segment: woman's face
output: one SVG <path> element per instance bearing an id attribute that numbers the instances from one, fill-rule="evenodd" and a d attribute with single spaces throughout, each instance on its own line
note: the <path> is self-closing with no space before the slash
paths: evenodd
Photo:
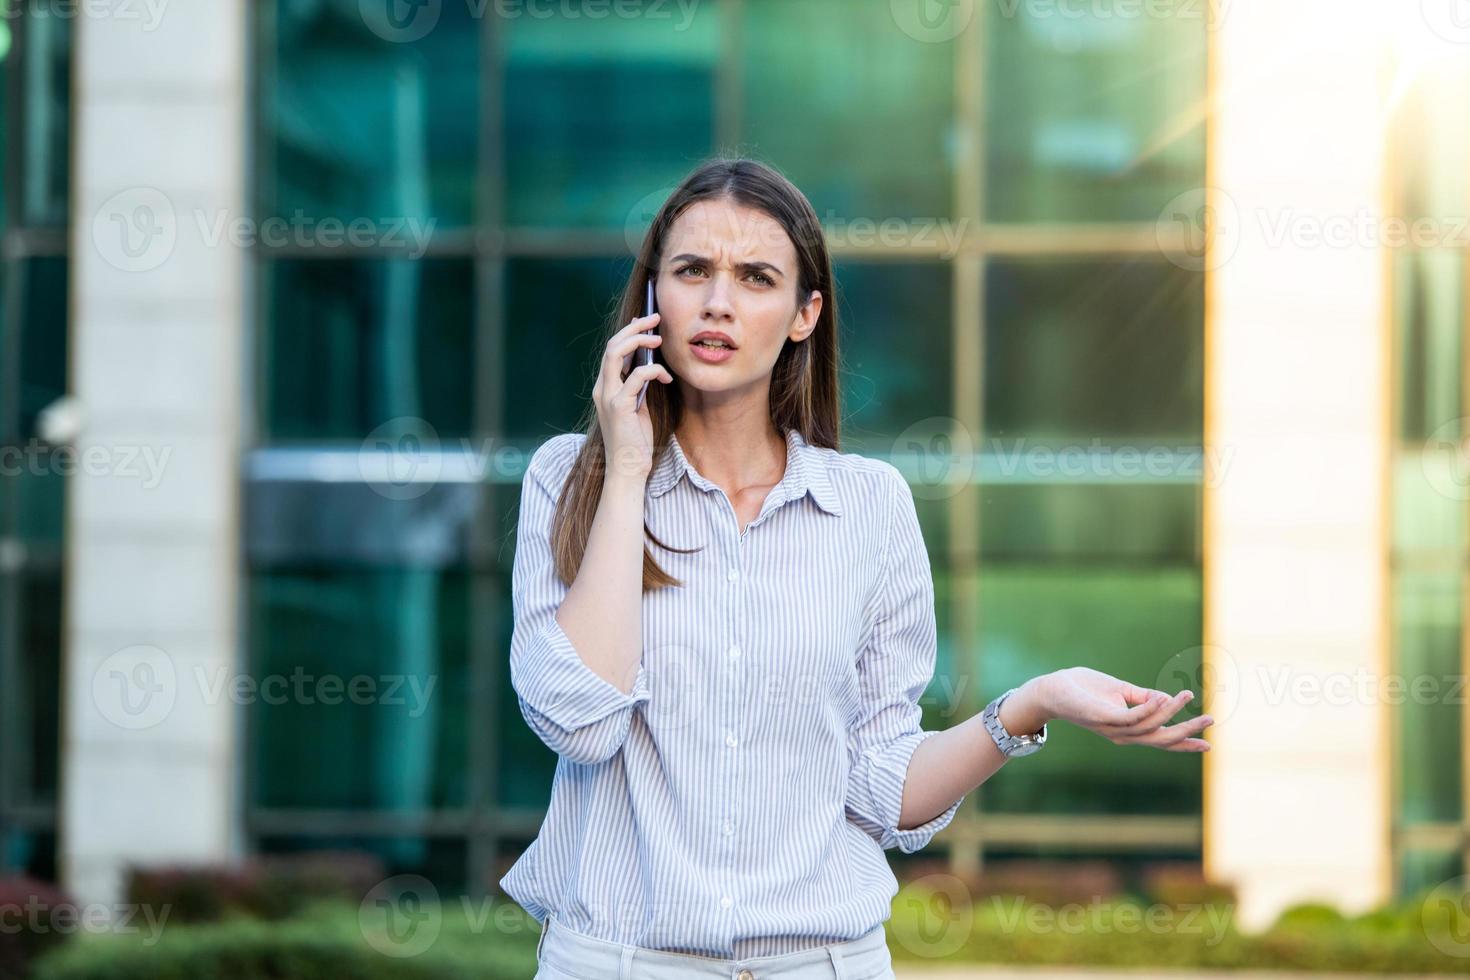
<path id="1" fill-rule="evenodd" d="M 660 332 L 664 338 L 658 353 L 673 374 L 685 384 L 704 393 L 733 392 L 767 382 L 785 342 L 805 340 L 816 327 L 822 304 L 821 292 L 813 290 L 800 306 L 797 294 L 798 265 L 795 246 L 779 222 L 760 211 L 724 199 L 695 202 L 678 217 L 666 235 L 656 288 Z M 724 333 L 734 350 L 697 348 L 691 343 L 705 331 Z"/>

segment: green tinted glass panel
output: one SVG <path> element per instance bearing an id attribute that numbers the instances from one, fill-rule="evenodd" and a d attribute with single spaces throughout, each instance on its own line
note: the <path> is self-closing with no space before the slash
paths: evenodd
<path id="1" fill-rule="evenodd" d="M 385 223 L 408 220 L 442 229 L 469 225 L 474 219 L 480 80 L 480 20 L 473 16 L 476 4 L 450 3 L 395 8 L 437 17 L 437 23 L 421 36 L 415 28 L 396 33 L 381 15 L 395 4 L 275 3 L 258 5 L 264 43 L 259 73 L 260 172 L 257 176 L 258 211 L 263 215 L 315 223 L 330 216 L 344 221 L 362 217 Z"/>
<path id="2" fill-rule="evenodd" d="M 1458 878 L 1464 874 L 1463 856 L 1460 852 L 1435 850 L 1407 850 L 1401 856 L 1401 862 L 1398 874 L 1398 894 L 1407 897 L 1421 896 L 1433 891 L 1441 884 Z M 1454 895 L 1462 894 L 1458 889 L 1448 893 Z M 1457 937 L 1458 942 L 1463 942 L 1463 937 Z M 1457 918 L 1451 921 L 1460 922 L 1464 921 Z"/>
<path id="3" fill-rule="evenodd" d="M 45 881 L 57 881 L 57 844 L 55 832 L 17 830 L 0 834 L 0 865 L 16 873 Z"/>
<path id="4" fill-rule="evenodd" d="M 11 278 L 9 286 L 17 291 L 9 311 L 18 315 L 14 325 L 19 331 L 16 355 L 18 375 L 18 422 L 21 441 L 35 438 L 37 416 L 47 406 L 66 393 L 68 266 L 65 257 L 29 258 L 10 267 Z"/>
<path id="5" fill-rule="evenodd" d="M 465 804 L 468 773 L 467 701 L 468 595 L 466 575 L 427 569 L 360 571 L 305 569 L 255 572 L 250 582 L 251 672 L 258 692 L 245 698 L 254 732 L 254 804 L 268 807 L 341 808 L 416 812 Z"/>
<path id="6" fill-rule="evenodd" d="M 24 18 L 10 22 L 24 32 L 24 55 L 20 64 L 19 90 L 23 104 L 17 136 L 21 152 L 20 167 L 21 221 L 33 227 L 64 227 L 66 220 L 69 174 L 70 51 L 74 13 L 69 15 L 54 5 L 37 3 L 27 5 Z"/>
<path id="7" fill-rule="evenodd" d="M 1394 256 L 1396 320 L 1398 421 L 1400 438 L 1406 441 L 1430 440 L 1441 445 L 1453 444 L 1461 437 L 1462 357 L 1465 316 L 1465 255 L 1449 250 L 1401 250 Z"/>
<path id="8" fill-rule="evenodd" d="M 1467 548 L 1466 500 L 1470 498 L 1470 468 L 1458 442 L 1443 444 L 1407 444 L 1395 461 L 1392 503 L 1394 553 L 1402 562 L 1412 563 L 1432 562 L 1443 567 L 1458 567 Z"/>
<path id="9" fill-rule="evenodd" d="M 413 417 L 427 421 L 440 437 L 468 435 L 472 427 L 475 354 L 473 266 L 469 260 L 364 259 L 267 261 L 262 270 L 267 312 L 262 343 L 262 432 L 266 440 L 359 439 L 390 419 Z"/>
<path id="10" fill-rule="evenodd" d="M 939 263 L 847 262 L 836 263 L 839 343 L 842 358 L 843 450 L 883 456 L 904 448 L 893 445 L 900 435 L 917 425 L 922 433 L 946 424 L 953 411 L 950 365 L 953 355 L 951 320 L 951 274 L 948 267 Z"/>
<path id="11" fill-rule="evenodd" d="M 1462 678 L 1461 655 L 1463 576 L 1457 567 L 1444 571 L 1418 572 L 1401 568 L 1394 577 L 1395 675 L 1403 678 L 1406 686 L 1387 695 L 1399 701 L 1395 711 L 1399 745 L 1399 768 L 1402 790 L 1400 819 L 1408 823 L 1462 820 L 1460 748 L 1464 706 L 1455 678 Z"/>
<path id="12" fill-rule="evenodd" d="M 572 430 L 587 406 L 606 335 L 606 318 L 617 306 L 618 297 L 631 271 L 632 259 L 518 259 L 507 262 L 505 269 L 504 373 L 501 388 L 504 435 L 538 442 L 553 434 Z"/>
<path id="13" fill-rule="evenodd" d="M 40 549 L 49 548 L 58 555 L 63 535 L 65 500 L 65 472 L 77 466 L 77 460 L 71 450 L 58 450 L 33 441 L 23 445 L 18 467 L 0 478 L 0 482 L 9 484 L 7 491 L 13 503 L 13 533 L 30 547 Z"/>
<path id="14" fill-rule="evenodd" d="M 60 571 L 54 570 L 23 572 L 18 580 L 20 651 L 15 665 L 18 675 L 20 698 L 6 698 L 15 714 L 8 738 L 18 739 L 11 743 L 11 791 L 16 803 L 48 805 L 56 802 L 60 721 L 59 675 L 62 626 L 62 588 Z"/>
<path id="15" fill-rule="evenodd" d="M 922 713 L 922 727 L 928 730 L 944 730 L 963 721 L 975 710 L 973 698 L 977 693 L 972 689 L 974 678 L 967 660 L 961 652 L 956 633 L 957 593 L 959 579 L 950 573 L 944 562 L 934 559 L 936 530 L 927 519 L 924 507 L 919 508 L 926 539 L 930 544 L 935 600 L 937 643 L 934 675 L 919 702 Z"/>
<path id="16" fill-rule="evenodd" d="M 560 15 L 506 19 L 505 73 L 502 110 L 505 129 L 506 184 L 504 198 L 507 224 L 521 226 L 584 226 L 623 229 L 634 213 L 645 214 L 648 195 L 676 186 L 700 159 L 712 152 L 714 136 L 714 83 L 718 50 L 716 4 L 645 5 L 638 16 L 609 15 L 607 5 L 584 6 L 575 0 L 559 5 Z M 600 6 L 602 16 L 589 15 Z"/>
<path id="17" fill-rule="evenodd" d="M 825 226 L 862 219 L 944 218 L 951 214 L 954 155 L 951 148 L 953 103 L 953 41 L 924 43 L 901 30 L 888 3 L 852 3 L 848 0 L 748 0 L 743 5 L 741 60 L 743 149 L 776 164 L 806 193 Z"/>
<path id="18" fill-rule="evenodd" d="M 1151 688 L 1169 682 L 1160 669 L 1197 655 L 1201 632 L 1201 588 L 1199 572 L 1191 569 L 1152 570 L 1055 568 L 990 563 L 981 567 L 980 608 L 984 701 L 1041 673 L 1070 666 L 1087 666 Z M 1047 750 L 1027 760 L 1032 763 L 984 787 L 983 806 L 988 811 L 1064 814 L 1194 814 L 1200 812 L 1201 764 L 1196 753 L 1127 753 L 1085 729 L 1062 725 L 1048 730 Z"/>
<path id="19" fill-rule="evenodd" d="M 13 72 L 17 71 L 16 32 L 8 0 L 0 0 L 0 174 L 8 173 L 11 146 L 13 142 L 11 112 L 9 104 L 8 91 L 12 86 L 10 79 Z M 12 189 L 7 186 L 0 186 L 0 234 L 10 225 Z"/>
<path id="20" fill-rule="evenodd" d="M 1165 446 L 1199 445 L 1203 414 L 1203 276 L 1155 259 L 1057 260 L 997 260 L 988 265 L 985 282 L 986 322 L 984 361 L 986 448 L 998 441 L 1007 449 L 1090 447 L 1095 438 L 1105 447 L 1149 451 L 1157 441 Z"/>
<path id="21" fill-rule="evenodd" d="M 1081 562 L 1116 560 L 1161 563 L 1193 564 L 1199 560 L 1200 492 L 1191 485 L 1119 486 L 1038 483 L 1019 485 L 982 485 L 980 526 L 983 557 L 988 560 L 1054 559 Z"/>
<path id="22" fill-rule="evenodd" d="M 1070 5 L 1003 2 L 981 5 L 988 13 L 983 63 L 986 131 L 985 198 L 990 221 L 1093 222 L 1155 221 L 1172 197 L 1201 186 L 1204 170 L 1204 100 L 1206 79 L 1207 17 L 1214 4 L 1179 0 L 1167 17 L 1154 13 L 1160 4 L 1128 4 L 1132 17 L 1110 5 L 1074 5 L 1070 16 L 1062 13 Z"/>

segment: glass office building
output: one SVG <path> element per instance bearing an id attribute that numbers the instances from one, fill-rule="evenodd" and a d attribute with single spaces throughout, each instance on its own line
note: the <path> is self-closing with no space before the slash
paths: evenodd
<path id="1" fill-rule="evenodd" d="M 1210 123 L 1221 44 L 1249 46 L 1262 27 L 1245 12 L 1219 24 L 1207 3 L 1067 12 L 1048 4 L 917 4 L 810 0 L 711 0 L 690 4 L 424 4 L 405 10 L 349 0 L 177 3 L 153 26 L 62 16 L 8 0 L 3 49 L 4 249 L 0 275 L 0 439 L 40 460 L 60 450 L 38 434 L 40 410 L 70 392 L 92 418 L 121 418 L 109 445 L 173 449 L 158 493 L 112 497 L 121 466 L 101 475 L 0 473 L 0 828 L 4 865 L 105 892 L 130 844 L 89 836 L 84 800 L 112 803 L 98 780 L 117 759 L 170 759 L 127 785 L 220 796 L 188 851 L 198 857 L 358 846 L 450 890 L 483 891 L 537 831 L 555 760 L 522 722 L 507 673 L 516 510 L 525 460 L 544 439 L 575 426 L 588 398 L 604 322 L 651 212 L 691 167 L 710 155 L 751 155 L 778 165 L 812 200 L 835 254 L 841 331 L 844 450 L 891 460 L 911 478 L 935 576 L 940 650 L 925 725 L 947 728 L 1037 672 L 1083 664 L 1145 685 L 1212 692 L 1211 622 L 1244 622 L 1210 599 L 1211 499 L 1231 486 L 1212 466 L 1207 398 L 1214 372 L 1265 370 L 1212 352 L 1212 291 L 1232 282 L 1208 250 L 1221 174 Z M 1079 729 L 1057 725 L 1046 750 L 975 792 L 929 852 L 964 870 L 1014 856 L 1208 861 L 1207 758 L 1116 747 Z M 1463 411 L 1464 249 L 1393 256 L 1394 538 L 1377 556 L 1392 569 L 1394 663 L 1453 665 L 1463 650 L 1463 507 L 1419 478 L 1423 442 Z M 1393 890 L 1432 884 L 1462 862 L 1464 707 L 1396 712 L 1394 834 L 1361 846 L 1394 854 Z M 372 701 L 219 696 L 218 671 L 230 677 L 397 680 L 393 694 Z M 133 676 L 171 676 L 171 711 L 144 725 L 99 706 L 98 671 Z M 1432 145 L 1437 195 L 1404 205 L 1441 214 L 1464 206 L 1463 146 Z M 150 258 L 104 236 L 145 235 L 162 214 L 169 249 Z M 1415 766 L 1427 738 L 1457 758 L 1453 773 Z M 90 272 L 68 278 L 73 242 Z M 1455 110 L 1405 100 L 1402 113 Z M 149 812 L 135 797 L 119 819 Z"/>

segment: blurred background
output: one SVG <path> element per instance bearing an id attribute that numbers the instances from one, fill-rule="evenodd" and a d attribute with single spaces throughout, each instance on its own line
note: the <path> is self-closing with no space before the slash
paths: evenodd
<path id="1" fill-rule="evenodd" d="M 543 440 L 574 427 L 586 403 L 607 316 L 654 210 L 709 155 L 750 155 L 779 167 L 814 203 L 835 257 L 843 373 L 843 450 L 894 461 L 913 485 L 935 577 L 940 646 L 925 727 L 947 728 L 1034 674 L 1080 664 L 1195 698 L 1216 720 L 1206 756 L 1121 748 L 1069 726 L 976 792 L 924 853 L 890 856 L 920 915 L 977 899 L 997 881 L 1024 895 L 1191 895 L 1224 902 L 1242 928 L 1264 929 L 1304 902 L 1332 921 L 1443 892 L 1459 928 L 1470 852 L 1465 691 L 1470 277 L 1470 6 L 1450 0 L 492 0 L 0 0 L 0 872 L 112 912 L 141 900 L 140 872 L 168 870 L 207 892 L 237 868 L 331 853 L 367 880 L 498 902 L 495 881 L 538 831 L 555 760 L 523 722 L 507 677 L 514 528 L 524 463 Z M 1414 947 L 1465 969 L 1470 933 L 1421 926 Z M 913 959 L 954 952 L 904 938 Z"/>

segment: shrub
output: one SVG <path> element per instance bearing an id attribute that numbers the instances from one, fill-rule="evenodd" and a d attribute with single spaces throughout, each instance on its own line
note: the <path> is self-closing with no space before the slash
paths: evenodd
<path id="1" fill-rule="evenodd" d="M 206 865 L 130 869 L 126 900 L 136 905 L 168 910 L 169 920 L 180 924 L 209 922 L 236 915 L 275 921 L 289 917 L 311 902 L 323 899 L 357 901 L 386 876 L 382 861 L 367 853 L 321 851 L 254 858 L 236 866 Z"/>
<path id="2" fill-rule="evenodd" d="M 33 980 L 524 980 L 535 973 L 536 924 L 517 909 L 508 918 L 499 915 L 477 922 L 455 912 L 463 906 L 440 906 L 438 936 L 422 950 L 397 950 L 360 924 L 357 904 L 337 902 L 309 905 L 295 918 L 274 922 L 237 918 L 210 923 L 166 927 L 160 936 L 115 935 L 87 936 L 37 962 Z M 514 928 L 498 928 L 496 924 L 513 920 Z"/>
<path id="3" fill-rule="evenodd" d="M 1257 935 L 1237 931 L 1233 903 L 1137 903 L 1128 898 L 1094 897 L 1063 908 L 1032 901 L 1031 896 L 991 897 L 962 907 L 943 891 L 938 879 L 922 879 L 905 885 L 896 897 L 888 932 L 894 959 L 916 962 L 959 961 L 1013 964 L 1208 969 L 1470 974 L 1470 959 L 1459 946 L 1446 950 L 1431 941 L 1429 929 L 1456 938 L 1450 922 L 1430 921 L 1420 900 L 1407 900 L 1351 918 L 1322 903 L 1306 903 L 1287 909 L 1270 928 Z M 1162 926 L 1148 924 L 1152 914 Z"/>
<path id="4" fill-rule="evenodd" d="M 59 928 L 56 919 L 57 909 L 64 907 L 75 910 L 75 903 L 59 888 L 39 880 L 26 877 L 0 877 L 0 918 L 8 927 L 0 931 L 0 980 L 20 980 L 30 975 L 31 966 L 42 954 L 63 944 L 71 934 L 70 928 Z"/>

